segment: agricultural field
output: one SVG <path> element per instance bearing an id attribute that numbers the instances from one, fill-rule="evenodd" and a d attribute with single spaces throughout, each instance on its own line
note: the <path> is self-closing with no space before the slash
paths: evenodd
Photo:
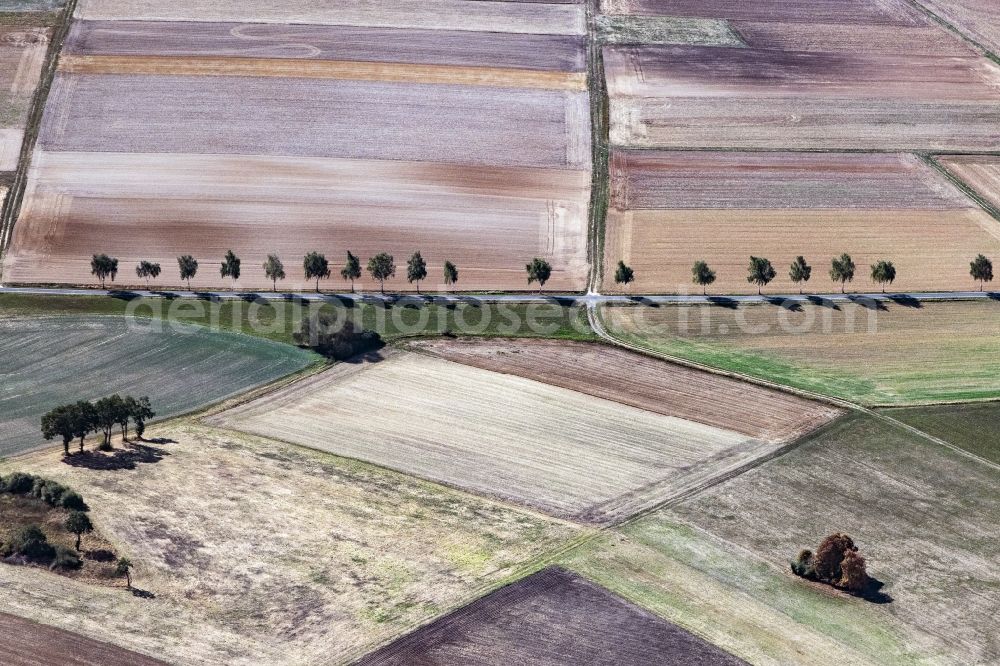
<path id="1" fill-rule="evenodd" d="M 603 320 L 610 333 L 627 341 L 658 352 L 788 386 L 869 405 L 899 405 L 1000 398 L 1000 305 L 994 301 L 970 302 L 917 303 L 905 300 L 879 305 L 864 302 L 837 304 L 817 300 L 790 308 L 768 305 L 737 307 L 720 298 L 719 305 L 648 308 L 611 306 L 600 309 Z"/>
<path id="2" fill-rule="evenodd" d="M 208 423 L 344 455 L 533 508 L 560 518 L 594 524 L 608 524 L 667 498 L 692 490 L 714 477 L 739 468 L 777 449 L 779 444 L 720 427 L 642 409 L 508 374 L 502 374 L 411 352 L 389 350 L 381 359 L 342 365 L 206 419 Z M 379 396 L 378 419 L 357 419 L 373 396 Z M 813 405 L 805 417 L 822 423 Z M 737 415 L 732 421 L 736 428 L 746 425 Z M 802 405 L 787 405 L 780 409 L 798 410 Z"/>
<path id="3" fill-rule="evenodd" d="M 444 287 L 440 268 L 446 259 L 459 266 L 459 290 L 527 290 L 523 265 L 536 256 L 547 258 L 555 268 L 548 288 L 578 291 L 586 286 L 591 133 L 586 68 L 583 5 L 504 2 L 352 2 L 283 4 L 222 2 L 171 4 L 90 0 L 79 3 L 47 104 L 23 204 L 3 273 L 7 282 L 92 284 L 90 254 L 105 251 L 130 266 L 144 258 L 164 265 L 163 285 L 179 285 L 174 258 L 188 253 L 210 266 L 232 247 L 244 260 L 240 289 L 270 287 L 260 265 L 268 253 L 278 253 L 289 269 L 284 288 L 309 288 L 296 264 L 307 251 L 324 251 L 338 273 L 349 249 L 363 259 L 388 250 L 400 265 L 417 249 L 428 262 L 427 290 Z M 212 269 L 196 277 L 200 289 L 232 286 Z M 395 290 L 414 289 L 400 275 L 386 285 Z M 132 284 L 131 271 L 122 271 L 121 282 Z"/>
<path id="4" fill-rule="evenodd" d="M 827 276 L 830 259 L 847 251 L 856 260 L 859 276 L 852 289 L 879 290 L 868 278 L 868 266 L 883 258 L 893 260 L 898 276 L 891 288 L 903 292 L 970 289 L 975 286 L 968 274 L 969 261 L 979 253 L 1000 257 L 1000 224 L 933 168 L 914 155 L 900 154 L 687 152 L 615 150 L 611 159 L 611 206 L 606 223 L 604 291 L 622 291 L 613 281 L 613 266 L 621 259 L 634 268 L 637 280 L 628 289 L 639 293 L 688 292 L 698 289 L 691 280 L 692 262 L 705 259 L 718 275 L 710 289 L 717 294 L 757 293 L 746 278 L 749 255 L 769 257 L 778 273 L 768 290 L 792 294 L 800 289 L 788 277 L 788 266 L 801 254 L 816 268 L 806 291 L 825 292 L 840 290 Z"/>
<path id="5" fill-rule="evenodd" d="M 735 666 L 745 663 L 701 639 L 610 593 L 606 590 L 564 569 L 552 567 L 516 582 L 428 625 L 359 661 L 359 666 L 433 664 L 487 665 L 505 663 L 548 665 L 572 664 L 603 664 L 644 665 L 668 655 L 674 663 L 711 666 Z"/>
<path id="6" fill-rule="evenodd" d="M 0 585 L 5 591 L 5 611 L 55 628 L 72 631 L 176 664 L 342 663 L 484 593 L 517 572 L 520 565 L 580 534 L 578 528 L 364 464 L 254 437 L 211 430 L 182 422 L 152 426 L 161 460 L 119 472 L 70 466 L 46 452 L 0 464 L 3 474 L 17 468 L 70 484 L 87 499 L 95 525 L 134 562 L 133 585 L 144 593 L 130 596 L 123 588 L 87 585 L 35 568 L 0 565 Z"/>
<path id="7" fill-rule="evenodd" d="M 990 155 L 946 155 L 935 158 L 942 166 L 969 186 L 995 208 L 1000 210 L 1000 156 Z"/>
<path id="8" fill-rule="evenodd" d="M 60 663 L 69 666 L 89 666 L 96 663 L 105 666 L 165 666 L 165 662 L 72 633 L 33 622 L 0 612 L 0 649 L 8 666 L 30 666 L 38 664 Z"/>
<path id="9" fill-rule="evenodd" d="M 614 146 L 648 148 L 714 148 L 920 150 L 996 150 L 1000 140 L 994 128 L 1000 120 L 1000 66 L 976 52 L 905 0 L 884 2 L 740 3 L 723 0 L 706 2 L 683 0 L 612 0 L 603 4 L 605 13 L 725 19 L 745 42 L 742 47 L 654 45 L 607 45 L 603 51 L 610 102 L 610 140 Z M 921 34 L 936 31 L 930 41 L 915 39 Z M 841 39 L 839 33 L 855 33 L 853 38 Z"/>
<path id="10" fill-rule="evenodd" d="M 115 393 L 149 396 L 159 418 L 182 413 L 268 383 L 315 363 L 320 357 L 303 350 L 255 338 L 198 327 L 168 325 L 160 321 L 127 319 L 115 317 L 66 316 L 33 318 L 5 317 L 0 321 L 0 357 L 4 358 L 3 383 L 0 392 L 0 455 L 9 455 L 44 445 L 39 429 L 40 416 L 54 407 L 81 399 L 91 400 Z M 53 451 L 62 443 L 53 441 Z"/>
<path id="11" fill-rule="evenodd" d="M 26 125 L 33 97 L 46 62 L 46 57 L 56 15 L 48 12 L 28 13 L 6 13 L 11 12 L 22 12 L 27 9 L 46 9 L 48 5 L 36 3 L 13 3 L 5 2 L 0 5 L 0 171 L 13 171 L 17 169 Z"/>
<path id="12" fill-rule="evenodd" d="M 995 592 L 1000 585 L 999 560 L 993 537 L 1000 510 L 1000 467 L 976 461 L 879 419 L 857 415 L 845 418 L 785 456 L 720 485 L 672 509 L 672 514 L 730 543 L 733 547 L 764 557 L 775 571 L 787 571 L 788 562 L 802 547 L 813 547 L 825 535 L 838 530 L 850 534 L 868 559 L 868 572 L 886 584 L 882 590 L 892 601 L 874 606 L 878 615 L 886 615 L 903 624 L 909 644 L 926 657 L 934 657 L 948 663 L 994 663 L 1000 656 L 995 624 L 1000 602 Z M 789 586 L 811 585 L 790 577 Z M 843 604 L 867 603 L 853 598 Z"/>
<path id="13" fill-rule="evenodd" d="M 899 408 L 885 410 L 884 414 L 996 464 L 1000 466 L 1000 440 L 996 437 L 1000 429 L 1000 402 L 980 402 L 975 403 L 926 406 L 915 408 Z"/>
<path id="14" fill-rule="evenodd" d="M 917 0 L 918 3 L 944 20 L 963 34 L 976 42 L 996 56 L 1000 51 L 1000 6 L 990 0 Z"/>
<path id="15" fill-rule="evenodd" d="M 612 346 L 539 339 L 500 339 L 428 339 L 406 343 L 407 349 L 490 371 L 514 375 L 648 411 L 738 432 L 753 438 L 775 443 L 790 442 L 840 415 L 838 410 L 791 395 L 677 365 Z"/>

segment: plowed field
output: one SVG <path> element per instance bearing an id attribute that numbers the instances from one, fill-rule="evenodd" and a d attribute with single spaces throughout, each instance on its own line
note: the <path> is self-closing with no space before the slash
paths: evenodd
<path id="1" fill-rule="evenodd" d="M 42 666 L 48 664 L 63 664 L 67 666 L 166 666 L 165 662 L 131 651 L 124 650 L 108 643 L 99 642 L 90 638 L 33 622 L 0 612 L 0 648 L 5 666 Z"/>
<path id="2" fill-rule="evenodd" d="M 611 522 L 735 469 L 777 447 L 733 431 L 647 411 L 513 376 L 500 374 L 413 353 L 391 352 L 385 360 L 343 365 L 208 419 L 210 423 L 353 457 L 490 496 L 527 505 L 559 517 L 598 524 Z M 362 418 L 376 395 L 380 406 L 374 415 Z"/>
<path id="3" fill-rule="evenodd" d="M 782 442 L 797 438 L 838 415 L 837 410 L 793 396 L 720 376 L 693 370 L 619 348 L 596 344 L 539 340 L 469 339 L 442 339 L 411 342 L 408 348 L 479 368 L 523 377 L 654 412 L 731 430 L 762 440 Z"/>
<path id="4" fill-rule="evenodd" d="M 965 34 L 996 54 L 1000 53 L 1000 6 L 993 0 L 918 0 L 920 4 L 927 8 Z"/>
<path id="5" fill-rule="evenodd" d="M 1000 156 L 946 155 L 936 159 L 951 172 L 971 187 L 986 200 L 995 207 L 1000 209 Z"/>
<path id="6" fill-rule="evenodd" d="M 0 25 L 0 171 L 11 171 L 16 170 L 21 149 L 22 140 L 32 98 L 40 78 L 48 47 L 51 29 L 34 25 L 20 25 L 15 21 L 9 23 L 5 21 Z"/>

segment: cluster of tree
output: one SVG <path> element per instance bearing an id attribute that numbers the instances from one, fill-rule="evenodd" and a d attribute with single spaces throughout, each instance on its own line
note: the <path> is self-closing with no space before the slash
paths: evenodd
<path id="1" fill-rule="evenodd" d="M 0 493 L 33 497 L 42 501 L 52 507 L 58 507 L 78 511 L 87 511 L 88 507 L 81 496 L 77 493 L 54 481 L 30 474 L 20 472 L 16 472 L 0 478 Z"/>
<path id="2" fill-rule="evenodd" d="M 762 293 L 762 289 L 775 279 L 777 273 L 771 262 L 766 258 L 751 256 L 748 268 L 747 282 L 758 286 L 758 294 Z M 832 259 L 829 274 L 832 281 L 841 284 L 842 294 L 846 289 L 846 284 L 854 280 L 857 268 L 855 262 L 849 254 L 845 253 Z M 896 268 L 892 261 L 880 260 L 870 266 L 870 278 L 875 283 L 881 285 L 884 294 L 886 285 L 891 285 L 897 277 Z M 980 253 L 970 264 L 970 276 L 980 283 L 980 290 L 984 289 L 984 283 L 993 281 L 993 265 L 990 259 Z M 717 274 L 703 259 L 695 262 L 692 268 L 693 282 L 703 288 L 703 293 L 707 293 L 707 288 L 716 281 Z M 803 256 L 798 256 L 792 263 L 789 270 L 789 278 L 800 288 L 812 278 L 812 268 Z M 615 274 L 615 283 L 626 285 L 634 281 L 635 275 L 633 269 L 626 265 L 623 261 L 619 261 Z"/>
<path id="3" fill-rule="evenodd" d="M 141 439 L 145 430 L 145 424 L 156 415 L 147 396 L 136 398 L 115 394 L 93 402 L 83 401 L 56 407 L 41 417 L 41 431 L 46 440 L 61 438 L 65 454 L 69 456 L 69 445 L 75 439 L 79 439 L 80 452 L 84 450 L 85 437 L 91 433 L 99 433 L 104 436 L 100 448 L 105 450 L 110 448 L 110 440 L 115 427 L 119 427 L 124 440 L 128 439 L 129 424 L 134 422 L 136 435 Z"/>
<path id="4" fill-rule="evenodd" d="M 93 526 L 87 514 L 88 507 L 79 494 L 54 481 L 30 474 L 18 472 L 0 478 L 0 492 L 38 499 L 51 507 L 70 511 L 64 522 L 64 529 L 76 535 L 76 551 L 80 551 L 82 535 L 93 531 Z M 80 558 L 75 552 L 57 545 L 52 545 L 41 528 L 36 525 L 27 525 L 13 533 L 0 547 L 0 556 L 21 561 L 48 565 L 54 569 L 75 569 L 81 566 Z"/>
<path id="5" fill-rule="evenodd" d="M 315 280 L 317 293 L 319 290 L 319 280 L 331 278 L 331 265 L 323 253 L 310 252 L 303 257 L 303 275 L 306 280 Z M 383 294 L 385 281 L 396 275 L 395 257 L 383 251 L 370 258 L 367 264 L 367 270 L 371 277 L 378 282 Z M 95 254 L 91 261 L 92 274 L 98 277 L 103 289 L 108 278 L 113 282 L 118 273 L 118 259 L 104 254 Z M 416 284 L 419 294 L 420 284 L 428 275 L 426 262 L 418 250 L 407 261 L 407 281 Z M 263 265 L 264 272 L 276 291 L 277 281 L 285 279 L 287 275 L 282 261 L 277 254 L 269 254 Z M 346 261 L 339 275 L 346 281 L 350 281 L 352 294 L 355 288 L 355 281 L 362 277 L 361 261 L 357 256 L 348 250 Z M 232 279 L 235 285 L 241 274 L 241 260 L 232 250 L 228 250 L 220 266 L 220 276 Z M 198 273 L 199 263 L 192 255 L 183 255 L 177 258 L 180 278 L 190 287 L 191 281 Z M 150 279 L 156 279 L 161 273 L 161 264 L 142 260 L 136 266 L 136 275 L 149 285 Z M 446 285 L 451 286 L 458 282 L 459 274 L 457 266 L 450 261 L 445 261 L 443 267 L 443 278 Z M 541 273 L 535 278 L 543 285 L 551 271 L 550 267 L 547 273 Z"/>
<path id="6" fill-rule="evenodd" d="M 373 331 L 361 330 L 351 321 L 339 322 L 328 314 L 321 313 L 303 319 L 300 325 L 300 330 L 293 334 L 296 343 L 302 346 L 311 348 L 323 355 L 336 360 L 345 360 L 361 353 L 381 348 L 384 344 L 379 334 Z"/>
<path id="7" fill-rule="evenodd" d="M 869 590 L 872 584 L 872 580 L 867 573 L 866 562 L 851 538 L 847 534 L 837 533 L 826 536 L 815 553 L 808 549 L 803 549 L 791 564 L 792 571 L 798 576 L 828 584 L 855 594 L 863 594 Z"/>

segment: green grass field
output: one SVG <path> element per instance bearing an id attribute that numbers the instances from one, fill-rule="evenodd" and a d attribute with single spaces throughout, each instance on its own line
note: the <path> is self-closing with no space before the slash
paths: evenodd
<path id="1" fill-rule="evenodd" d="M 42 414 L 58 405 L 83 399 L 93 399 L 113 393 L 148 395 L 159 417 L 182 413 L 267 383 L 321 361 L 318 355 L 301 349 L 230 332 L 214 332 L 202 327 L 161 326 L 159 321 L 94 316 L 31 317 L 0 319 L 0 356 L 3 360 L 4 379 L 0 392 L 0 455 L 8 455 L 43 444 L 38 425 Z"/>
<path id="2" fill-rule="evenodd" d="M 588 341 L 597 339 L 587 323 L 586 308 L 553 304 L 464 304 L 451 307 L 410 300 L 410 304 L 389 306 L 366 304 L 350 307 L 332 301 L 319 305 L 296 300 L 251 302 L 240 300 L 165 299 L 159 298 L 130 299 L 102 296 L 65 296 L 0 294 L 0 317 L 55 314 L 131 314 L 137 317 L 196 324 L 236 332 L 294 345 L 293 335 L 304 316 L 317 310 L 336 316 L 349 317 L 390 340 L 405 337 L 443 334 L 518 337 L 542 337 Z"/>
<path id="3" fill-rule="evenodd" d="M 903 422 L 988 460 L 1000 464 L 1000 403 L 996 402 L 976 403 L 913 408 L 890 409 L 884 410 L 886 414 Z"/>
<path id="4" fill-rule="evenodd" d="M 602 316 L 609 331 L 621 339 L 652 350 L 729 371 L 871 406 L 890 406 L 993 398 L 1000 397 L 1000 302 L 927 303 L 915 306 L 891 303 L 879 310 L 856 304 L 841 304 L 834 307 L 808 304 L 793 312 L 773 305 L 737 307 L 716 306 L 602 307 Z"/>

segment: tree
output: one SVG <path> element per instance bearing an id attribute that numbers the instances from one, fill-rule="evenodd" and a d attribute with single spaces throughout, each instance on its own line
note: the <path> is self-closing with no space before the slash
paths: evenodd
<path id="1" fill-rule="evenodd" d="M 229 277 L 232 279 L 235 287 L 235 282 L 239 279 L 241 272 L 241 260 L 231 249 L 228 250 L 220 267 L 220 276 L 224 278 Z"/>
<path id="2" fill-rule="evenodd" d="M 329 279 L 331 274 L 328 261 L 323 254 L 316 252 L 310 252 L 304 256 L 303 263 L 304 276 L 306 280 L 316 279 L 316 292 L 319 293 L 319 279 Z"/>
<path id="3" fill-rule="evenodd" d="M 384 295 L 384 281 L 389 278 L 395 276 L 395 266 L 393 256 L 387 253 L 382 252 L 369 259 L 367 269 L 372 278 L 379 282 L 381 291 Z"/>
<path id="4" fill-rule="evenodd" d="M 122 557 L 116 562 L 115 574 L 120 577 L 125 575 L 127 583 L 127 589 L 131 589 L 131 577 L 130 573 L 133 566 L 131 562 L 128 558 Z"/>
<path id="5" fill-rule="evenodd" d="M 79 445 L 81 454 L 84 450 L 84 442 L 86 435 L 95 430 L 96 426 L 96 412 L 93 404 L 87 401 L 79 401 L 73 406 L 72 411 L 74 422 L 74 437 L 79 438 Z"/>
<path id="6" fill-rule="evenodd" d="M 822 541 L 813 558 L 815 575 L 820 581 L 836 583 L 841 579 L 842 575 L 841 563 L 843 562 L 845 555 L 848 551 L 856 550 L 853 540 L 847 534 L 836 533 L 828 536 Z"/>
<path id="7" fill-rule="evenodd" d="M 846 283 L 853 281 L 856 269 L 855 263 L 849 254 L 845 253 L 838 257 L 833 259 L 831 263 L 830 276 L 834 282 L 840 282 L 842 286 L 842 292 L 844 294 Z"/>
<path id="8" fill-rule="evenodd" d="M 765 258 L 751 256 L 748 271 L 747 281 L 758 286 L 758 290 L 759 296 L 762 292 L 762 288 L 771 282 L 776 276 L 776 272 L 773 266 L 769 260 Z"/>
<path id="9" fill-rule="evenodd" d="M 276 291 L 276 283 L 279 279 L 284 280 L 286 276 L 283 266 L 283 264 L 278 256 L 274 254 L 269 254 L 263 266 L 267 278 L 272 279 L 273 291 Z"/>
<path id="10" fill-rule="evenodd" d="M 130 397 L 126 399 L 127 408 L 135 424 L 135 428 L 136 436 L 141 440 L 145 431 L 145 425 L 147 421 L 153 418 L 156 414 L 151 407 L 151 403 L 148 396 L 143 396 L 137 399 Z"/>
<path id="11" fill-rule="evenodd" d="M 341 277 L 345 280 L 350 280 L 351 284 L 351 293 L 355 293 L 355 281 L 361 278 L 362 272 L 359 258 L 348 251 L 345 266 L 340 270 Z"/>
<path id="12" fill-rule="evenodd" d="M 318 353 L 336 360 L 345 360 L 363 352 L 380 348 L 384 345 L 381 338 L 376 332 L 359 329 L 351 320 L 341 322 L 326 313 L 316 313 L 302 319 L 299 331 L 294 333 L 293 337 L 297 344 L 314 349 Z"/>
<path id="13" fill-rule="evenodd" d="M 634 281 L 634 270 L 625 264 L 621 259 L 618 263 L 615 273 L 614 279 L 616 284 L 621 284 L 628 285 Z"/>
<path id="14" fill-rule="evenodd" d="M 793 573 L 799 576 L 812 579 L 815 575 L 813 557 L 812 551 L 808 549 L 801 550 L 796 559 L 792 561 L 791 566 Z"/>
<path id="15" fill-rule="evenodd" d="M 884 260 L 880 260 L 871 266 L 871 279 L 876 283 L 882 285 L 882 292 L 885 293 L 885 285 L 893 283 L 896 277 L 896 270 L 892 262 Z"/>
<path id="16" fill-rule="evenodd" d="M 789 276 L 792 282 L 800 286 L 800 294 L 802 294 L 802 289 L 801 284 L 810 280 L 812 268 L 806 261 L 804 257 L 800 255 L 793 262 L 790 267 Z"/>
<path id="17" fill-rule="evenodd" d="M 537 281 L 539 284 L 539 291 L 543 288 L 546 282 L 550 279 L 552 270 L 551 265 L 546 261 L 536 257 L 530 263 L 526 264 L 527 279 L 529 285 Z"/>
<path id="18" fill-rule="evenodd" d="M 841 587 L 849 591 L 856 593 L 864 592 L 871 585 L 871 580 L 867 573 L 866 566 L 866 559 L 855 549 L 846 552 L 840 566 L 842 574 L 838 584 Z"/>
<path id="19" fill-rule="evenodd" d="M 13 554 L 19 555 L 34 561 L 50 561 L 55 554 L 55 548 L 48 542 L 47 537 L 40 527 L 36 525 L 26 525 L 15 532 L 4 545 L 0 553 L 5 556 Z"/>
<path id="20" fill-rule="evenodd" d="M 407 279 L 410 284 L 416 282 L 417 286 L 417 293 L 420 294 L 420 281 L 426 278 L 427 274 L 426 263 L 422 257 L 420 252 L 416 251 L 409 259 L 407 263 Z"/>
<path id="21" fill-rule="evenodd" d="M 970 264 L 970 274 L 973 279 L 980 282 L 980 290 L 984 291 L 984 283 L 993 281 L 993 265 L 991 260 L 980 253 Z"/>
<path id="22" fill-rule="evenodd" d="M 692 270 L 693 282 L 698 285 L 703 287 L 703 295 L 707 293 L 707 287 L 716 282 L 716 274 L 705 261 L 699 260 L 694 263 Z"/>
<path id="23" fill-rule="evenodd" d="M 184 255 L 178 258 L 178 263 L 180 274 L 180 279 L 187 281 L 188 287 L 190 290 L 190 280 L 196 276 L 198 268 L 198 262 L 190 255 Z"/>
<path id="24" fill-rule="evenodd" d="M 450 261 L 445 261 L 443 271 L 444 283 L 448 286 L 452 286 L 458 282 L 459 274 L 456 265 Z"/>
<path id="25" fill-rule="evenodd" d="M 101 289 L 105 288 L 105 280 L 110 277 L 112 283 L 117 276 L 118 268 L 118 259 L 110 257 L 105 254 L 96 254 L 92 256 L 91 268 L 92 275 L 97 276 L 101 283 Z"/>
<path id="26" fill-rule="evenodd" d="M 122 416 L 123 412 L 128 412 L 124 401 L 118 393 L 113 395 L 103 398 L 94 403 L 95 416 L 95 425 L 100 429 L 104 436 L 103 442 L 101 448 L 106 448 L 110 447 L 111 436 L 114 426 L 119 424 Z"/>
<path id="27" fill-rule="evenodd" d="M 58 406 L 41 417 L 41 431 L 45 440 L 51 440 L 57 437 L 62 437 L 65 455 L 69 456 L 69 445 L 75 435 L 75 422 L 72 407 L 66 406 Z"/>
<path id="28" fill-rule="evenodd" d="M 75 534 L 77 538 L 75 546 L 76 551 L 80 551 L 81 547 L 81 541 L 83 533 L 91 533 L 94 528 L 92 523 L 87 514 L 81 511 L 72 511 L 66 519 L 65 526 L 68 531 Z"/>
<path id="29" fill-rule="evenodd" d="M 161 268 L 160 264 L 142 260 L 136 265 L 136 274 L 140 279 L 144 279 L 148 288 L 150 278 L 155 279 L 158 277 L 161 272 Z"/>

